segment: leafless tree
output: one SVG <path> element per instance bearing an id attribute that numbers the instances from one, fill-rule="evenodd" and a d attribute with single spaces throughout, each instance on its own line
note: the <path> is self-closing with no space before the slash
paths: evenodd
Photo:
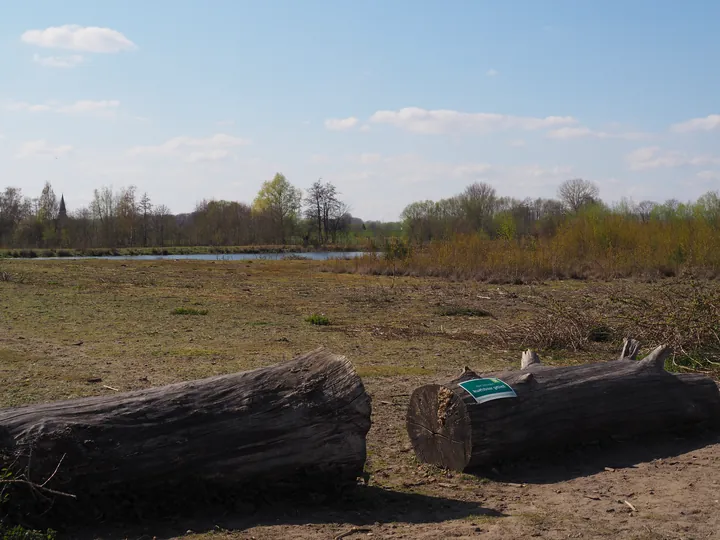
<path id="1" fill-rule="evenodd" d="M 647 200 L 641 202 L 636 206 L 635 211 L 643 223 L 649 221 L 652 212 L 655 208 L 657 206 L 655 202 Z"/>
<path id="2" fill-rule="evenodd" d="M 599 189 L 594 183 L 578 178 L 564 181 L 558 188 L 558 196 L 570 211 L 576 212 L 581 208 L 586 205 L 597 201 L 599 197 Z"/>

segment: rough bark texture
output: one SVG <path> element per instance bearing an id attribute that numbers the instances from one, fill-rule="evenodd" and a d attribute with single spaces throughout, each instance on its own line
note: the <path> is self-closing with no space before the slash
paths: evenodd
<path id="1" fill-rule="evenodd" d="M 15 469 L 29 473 L 30 480 L 41 483 L 61 464 L 48 487 L 77 495 L 76 508 L 91 506 L 106 494 L 134 498 L 141 492 L 163 496 L 183 485 L 234 488 L 251 485 L 272 486 L 274 482 L 303 482 L 335 486 L 354 482 L 363 472 L 366 456 L 366 435 L 370 427 L 371 401 L 349 360 L 318 349 L 287 363 L 251 371 L 126 393 L 0 410 L 0 451 L 16 461 Z"/>
<path id="2" fill-rule="evenodd" d="M 674 432 L 694 426 L 720 427 L 720 393 L 713 379 L 695 374 L 672 375 L 664 370 L 664 362 L 671 350 L 661 346 L 642 361 L 633 360 L 640 346 L 633 340 L 628 340 L 623 349 L 627 356 L 615 361 L 557 368 L 542 366 L 537 355 L 528 350 L 522 357 L 522 370 L 491 375 L 509 384 L 518 396 L 479 403 L 458 384 L 480 377 L 466 368 L 459 378 L 445 384 L 431 384 L 416 389 L 411 396 L 407 417 L 407 429 L 415 451 L 421 461 L 460 471 L 491 464 L 503 459 L 535 454 L 539 451 L 610 437 L 629 437 L 656 432 Z"/>

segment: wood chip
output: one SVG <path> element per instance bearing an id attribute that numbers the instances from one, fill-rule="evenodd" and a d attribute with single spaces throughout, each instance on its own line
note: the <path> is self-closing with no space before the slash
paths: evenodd
<path id="1" fill-rule="evenodd" d="M 626 501 L 623 501 L 625 505 L 627 505 L 633 512 L 637 512 L 637 510 L 629 501 L 625 500 Z"/>
<path id="2" fill-rule="evenodd" d="M 600 497 L 596 497 L 587 495 L 583 495 L 583 497 L 588 499 L 596 501 L 600 501 L 601 499 Z"/>
<path id="3" fill-rule="evenodd" d="M 438 483 L 437 485 L 441 487 L 448 488 L 452 488 L 456 487 L 452 484 L 446 483 Z"/>
<path id="4" fill-rule="evenodd" d="M 517 487 L 521 488 L 526 486 L 526 484 L 510 483 L 506 483 L 506 485 L 513 487 Z"/>
<path id="5" fill-rule="evenodd" d="M 605 467 L 605 469 L 604 470 L 608 472 L 615 472 L 616 470 L 616 469 L 609 467 Z"/>

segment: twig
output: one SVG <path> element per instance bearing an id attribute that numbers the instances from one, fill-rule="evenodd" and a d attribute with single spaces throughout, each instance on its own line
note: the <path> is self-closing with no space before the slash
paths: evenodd
<path id="1" fill-rule="evenodd" d="M 119 392 L 119 389 L 106 385 L 102 385 L 103 388 L 109 389 L 114 391 Z"/>
<path id="2" fill-rule="evenodd" d="M 637 512 L 637 510 L 629 501 L 625 500 L 626 501 L 623 501 L 625 505 L 627 505 L 633 512 Z"/>
<path id="3" fill-rule="evenodd" d="M 40 486 L 40 487 L 44 488 L 47 484 L 57 473 L 66 455 L 67 454 L 63 454 L 63 455 L 60 459 L 54 471 Z"/>
<path id="4" fill-rule="evenodd" d="M 371 529 L 367 528 L 359 528 L 355 527 L 351 529 L 334 537 L 334 540 L 340 540 L 351 535 L 358 533 L 367 533 L 371 532 Z"/>
<path id="5" fill-rule="evenodd" d="M 78 497 L 76 495 L 63 492 L 44 487 L 43 486 L 26 480 L 18 479 L 9 479 L 7 480 L 0 480 L 0 485 L 5 484 L 21 484 L 29 486 L 34 489 L 43 492 L 55 495 L 67 497 L 75 499 Z"/>

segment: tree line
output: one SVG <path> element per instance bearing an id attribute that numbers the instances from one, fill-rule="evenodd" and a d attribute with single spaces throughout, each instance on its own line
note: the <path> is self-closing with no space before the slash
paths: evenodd
<path id="1" fill-rule="evenodd" d="M 714 231 L 720 231 L 720 195 L 711 191 L 694 202 L 682 203 L 675 199 L 659 203 L 648 201 L 635 202 L 625 199 L 612 205 L 602 202 L 597 185 L 582 179 L 571 179 L 560 185 L 556 198 L 519 199 L 500 196 L 490 184 L 476 182 L 457 195 L 443 200 L 414 202 L 405 208 L 398 223 L 366 222 L 351 215 L 350 209 L 332 183 L 318 180 L 303 192 L 279 172 L 272 180 L 264 182 L 251 204 L 225 200 L 203 200 L 189 213 L 173 214 L 167 206 L 156 202 L 133 186 L 114 190 L 110 187 L 95 189 L 90 205 L 69 211 L 62 196 L 59 201 L 50 183 L 46 183 L 38 198 L 25 197 L 19 188 L 7 187 L 0 195 L 0 248 L 70 248 L 74 249 L 197 246 L 291 245 L 321 246 L 331 244 L 357 245 L 371 238 L 378 246 L 391 237 L 402 237 L 416 245 L 470 234 L 509 241 L 533 238 L 553 238 L 579 214 L 592 214 L 593 220 L 608 221 L 619 216 L 640 223 L 660 222 L 664 223 L 702 221 Z"/>
<path id="2" fill-rule="evenodd" d="M 94 190 L 92 201 L 88 206 L 69 211 L 62 196 L 59 201 L 50 183 L 46 183 L 40 195 L 35 198 L 26 197 L 18 187 L 7 187 L 0 195 L 0 248 L 70 248 L 74 249 L 195 246 L 225 246 L 298 244 L 318 246 L 339 243 L 356 243 L 365 237 L 380 238 L 398 233 L 399 225 L 376 222 L 365 222 L 351 216 L 349 206 L 340 199 L 340 193 L 332 183 L 319 180 L 311 185 L 304 194 L 279 173 L 271 180 L 264 182 L 252 204 L 223 200 L 202 200 L 191 213 L 173 214 L 167 206 L 153 202 L 147 193 L 140 193 L 134 185 L 116 190 L 108 186 Z"/>
<path id="3" fill-rule="evenodd" d="M 519 240 L 525 238 L 551 238 L 557 235 L 558 230 L 582 213 L 591 214 L 598 220 L 609 219 L 613 216 L 620 216 L 644 223 L 655 221 L 691 220 L 700 219 L 711 225 L 716 231 L 720 231 L 720 193 L 708 192 L 695 202 L 683 203 L 675 199 L 659 203 L 647 200 L 636 203 L 626 198 L 610 206 L 600 199 L 599 188 L 594 183 L 581 179 L 570 179 L 559 186 L 556 199 L 520 199 L 499 196 L 491 185 L 484 183 L 474 183 L 458 195 L 438 201 L 421 201 L 410 204 L 403 211 L 401 216 L 404 230 L 408 239 L 415 244 L 422 244 L 436 240 L 446 240 L 458 235 L 479 233 L 492 239 Z"/>

